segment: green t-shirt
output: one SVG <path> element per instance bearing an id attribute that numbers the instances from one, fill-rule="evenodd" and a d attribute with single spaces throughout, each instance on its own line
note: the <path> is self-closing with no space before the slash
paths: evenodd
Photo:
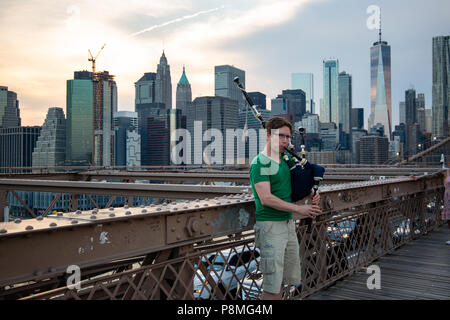
<path id="1" fill-rule="evenodd" d="M 280 165 L 261 153 L 253 159 L 250 167 L 249 174 L 255 200 L 256 212 L 256 221 L 280 221 L 292 219 L 292 212 L 286 212 L 277 210 L 268 206 L 263 206 L 259 198 L 254 186 L 256 183 L 269 180 L 270 184 L 271 193 L 275 196 L 287 202 L 291 202 L 291 174 L 288 166 L 280 154 Z"/>

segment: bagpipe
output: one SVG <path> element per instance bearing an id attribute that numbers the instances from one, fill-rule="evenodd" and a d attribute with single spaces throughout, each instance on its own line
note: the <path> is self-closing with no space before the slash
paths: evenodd
<path id="1" fill-rule="evenodd" d="M 316 194 L 320 183 L 323 179 L 325 168 L 319 165 L 311 163 L 306 159 L 305 142 L 304 136 L 306 132 L 304 128 L 300 127 L 299 131 L 301 138 L 301 151 L 300 156 L 294 152 L 294 146 L 290 143 L 283 154 L 283 158 L 287 163 L 291 173 L 292 203 L 303 199 L 311 194 L 311 189 Z M 235 77 L 233 80 L 242 92 L 246 101 L 251 108 L 254 114 L 265 129 L 265 122 L 261 114 L 257 109 L 253 102 L 239 81 L 239 77 Z M 308 225 L 310 225 L 311 221 L 309 217 L 309 218 Z"/>

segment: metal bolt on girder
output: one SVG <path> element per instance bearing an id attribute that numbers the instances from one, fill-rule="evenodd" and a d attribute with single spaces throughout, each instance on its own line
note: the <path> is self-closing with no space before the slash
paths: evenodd
<path id="1" fill-rule="evenodd" d="M 108 216 L 111 217 L 115 217 L 115 215 L 116 214 L 112 213 Z"/>
<path id="2" fill-rule="evenodd" d="M 55 227 L 58 225 L 54 222 L 52 222 L 52 224 L 51 222 L 49 226 L 51 227 Z"/>
<path id="3" fill-rule="evenodd" d="M 148 210 L 144 209 L 140 212 L 143 213 L 147 213 L 147 211 Z"/>
<path id="4" fill-rule="evenodd" d="M 40 216 L 36 218 L 37 221 L 41 221 L 44 219 L 42 218 L 44 217 Z"/>
<path id="5" fill-rule="evenodd" d="M 33 227 L 29 225 L 29 226 L 26 227 L 26 230 L 33 230 L 34 228 Z"/>
<path id="6" fill-rule="evenodd" d="M 7 231 L 6 229 L 1 229 L 0 232 L 0 234 L 4 234 L 8 232 Z"/>
<path id="7" fill-rule="evenodd" d="M 114 207 L 110 207 L 109 209 L 110 211 L 114 211 Z"/>
<path id="8" fill-rule="evenodd" d="M 74 224 L 78 224 L 78 220 L 72 220 L 72 222 L 70 223 Z"/>
<path id="9" fill-rule="evenodd" d="M 78 215 L 82 213 L 82 211 L 81 210 L 77 210 L 76 213 Z M 93 212 L 94 212 L 94 211 L 93 210 Z"/>
<path id="10" fill-rule="evenodd" d="M 131 211 L 127 211 L 126 210 L 125 215 L 131 215 Z"/>
<path id="11" fill-rule="evenodd" d="M 92 220 L 96 219 L 96 216 L 95 215 L 91 215 L 90 219 Z"/>
<path id="12" fill-rule="evenodd" d="M 20 219 L 15 219 L 14 222 L 18 224 L 22 222 L 22 220 Z"/>

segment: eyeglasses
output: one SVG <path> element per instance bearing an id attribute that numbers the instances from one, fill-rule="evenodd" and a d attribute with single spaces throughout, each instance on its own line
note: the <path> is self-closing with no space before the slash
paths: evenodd
<path id="1" fill-rule="evenodd" d="M 277 134 L 280 139 L 283 140 L 283 139 L 286 140 L 290 140 L 291 136 L 290 135 L 278 134 Z"/>

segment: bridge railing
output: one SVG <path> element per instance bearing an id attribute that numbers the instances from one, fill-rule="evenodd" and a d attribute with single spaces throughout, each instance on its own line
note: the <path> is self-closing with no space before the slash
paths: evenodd
<path id="1" fill-rule="evenodd" d="M 78 212 L 49 217 L 0 224 L 0 256 L 4 257 L 0 263 L 0 298 L 11 299 L 221 299 L 257 298 L 262 294 L 259 251 L 254 245 L 254 205 L 252 197 L 246 193 L 211 199 L 140 208 L 126 208 L 101 211 Z M 387 253 L 438 227 L 442 222 L 440 216 L 444 192 L 441 174 L 320 187 L 321 203 L 324 213 L 308 228 L 304 220 L 298 220 L 296 229 L 300 247 L 302 278 L 301 285 L 285 289 L 284 299 L 303 298 L 368 265 Z"/>

